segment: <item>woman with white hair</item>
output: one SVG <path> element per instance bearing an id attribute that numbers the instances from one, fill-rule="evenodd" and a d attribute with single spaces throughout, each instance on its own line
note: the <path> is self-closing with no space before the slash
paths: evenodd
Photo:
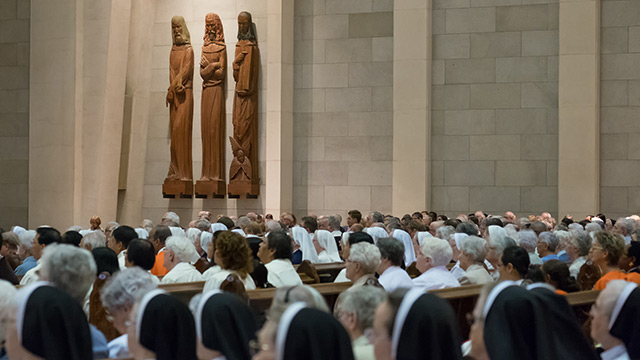
<path id="1" fill-rule="evenodd" d="M 313 242 L 314 248 L 317 254 L 317 263 L 325 263 L 342 262 L 337 247 L 334 236 L 329 231 L 325 230 L 316 230 L 314 235 Z"/>
<path id="2" fill-rule="evenodd" d="M 448 241 L 433 237 L 425 239 L 420 251 L 416 265 L 417 269 L 423 273 L 413 280 L 414 286 L 428 290 L 447 288 L 454 287 L 459 287 L 460 285 L 455 276 L 448 271 L 446 265 L 452 260 L 452 250 Z"/>
<path id="3" fill-rule="evenodd" d="M 518 232 L 517 236 L 520 246 L 528 252 L 530 260 L 530 264 L 534 265 L 542 265 L 543 262 L 536 252 L 536 250 L 538 239 L 536 233 L 532 230 L 522 230 Z"/>
<path id="4" fill-rule="evenodd" d="M 25 275 L 27 271 L 33 268 L 37 265 L 37 260 L 32 256 L 31 252 L 33 241 L 36 235 L 36 230 L 26 230 L 21 232 L 18 236 L 20 241 L 20 257 L 24 261 L 14 270 L 15 276 L 21 276 Z"/>
<path id="5" fill-rule="evenodd" d="M 358 287 L 366 285 L 379 285 L 375 277 L 375 272 L 381 262 L 381 255 L 380 251 L 375 245 L 364 242 L 354 244 L 350 248 L 350 255 L 346 262 L 346 277 L 353 283 L 352 287 Z"/>
<path id="6" fill-rule="evenodd" d="M 104 233 L 100 231 L 95 231 L 90 233 L 89 233 L 82 238 L 80 245 L 80 247 L 85 249 L 91 251 L 96 248 L 101 247 L 106 247 L 106 237 Z"/>
<path id="7" fill-rule="evenodd" d="M 120 271 L 110 278 L 101 290 L 100 297 L 103 307 L 107 310 L 111 317 L 114 328 L 122 335 L 108 343 L 109 353 L 109 358 L 127 358 L 131 356 L 128 349 L 127 328 L 131 312 L 136 301 L 140 300 L 148 292 L 156 288 L 156 285 L 152 278 L 152 275 L 138 267 L 132 267 Z"/>
<path id="8" fill-rule="evenodd" d="M 471 236 L 461 243 L 460 254 L 459 258 L 460 262 L 460 266 L 466 273 L 459 279 L 460 285 L 473 285 L 489 283 L 494 280 L 484 267 L 485 251 L 485 240 L 475 236 Z"/>
<path id="9" fill-rule="evenodd" d="M 296 285 L 298 286 L 282 287 L 278 288 L 274 294 L 272 302 L 267 312 L 268 319 L 278 323 L 282 315 L 290 305 L 299 302 L 304 302 L 309 307 L 315 308 L 330 314 L 330 310 L 324 297 L 313 287 L 306 285 Z"/>
<path id="10" fill-rule="evenodd" d="M 586 263 L 591 246 L 592 239 L 585 230 L 575 230 L 570 232 L 570 236 L 566 250 L 570 260 L 571 264 L 569 268 L 571 276 L 577 279 L 582 266 Z"/>
<path id="11" fill-rule="evenodd" d="M 497 281 L 500 277 L 498 264 L 503 252 L 506 247 L 518 245 L 512 238 L 506 236 L 505 230 L 501 227 L 496 225 L 490 225 L 488 228 L 488 236 L 485 251 L 486 249 L 486 260 L 490 263 L 489 272 L 493 279 Z"/>
<path id="12" fill-rule="evenodd" d="M 168 272 L 161 280 L 161 284 L 191 282 L 202 281 L 204 280 L 201 274 L 191 263 L 197 261 L 199 257 L 194 246 L 188 238 L 172 236 L 166 240 L 165 246 L 164 265 Z"/>
<path id="13" fill-rule="evenodd" d="M 348 332 L 353 346 L 354 358 L 357 360 L 374 360 L 375 357 L 373 344 L 369 340 L 372 330 L 375 312 L 379 304 L 385 301 L 387 297 L 385 291 L 381 289 L 368 287 L 353 287 L 340 294 L 336 303 L 336 307 L 333 314 Z"/>

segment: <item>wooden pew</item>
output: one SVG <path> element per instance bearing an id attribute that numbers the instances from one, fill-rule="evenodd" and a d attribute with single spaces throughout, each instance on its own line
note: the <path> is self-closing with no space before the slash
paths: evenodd
<path id="1" fill-rule="evenodd" d="M 320 278 L 320 283 L 332 283 L 335 279 L 339 273 L 345 266 L 345 262 L 334 262 L 336 263 L 313 264 Z M 293 265 L 297 269 L 300 265 Z"/>

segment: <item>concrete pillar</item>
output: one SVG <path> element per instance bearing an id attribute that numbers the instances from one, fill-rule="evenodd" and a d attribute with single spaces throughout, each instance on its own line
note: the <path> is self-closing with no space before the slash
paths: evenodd
<path id="1" fill-rule="evenodd" d="M 600 0 L 562 0 L 559 6 L 559 128 L 558 210 L 560 218 L 568 214 L 576 218 L 582 218 L 586 215 L 599 212 L 599 161 L 600 153 L 599 149 L 600 129 L 599 123 L 600 53 Z"/>

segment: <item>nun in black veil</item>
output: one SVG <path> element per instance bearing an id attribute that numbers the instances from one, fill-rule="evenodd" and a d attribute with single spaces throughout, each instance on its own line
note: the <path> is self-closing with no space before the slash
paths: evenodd
<path id="1" fill-rule="evenodd" d="M 91 336 L 87 319 L 78 302 L 65 292 L 51 286 L 46 282 L 37 282 L 18 291 L 16 295 L 17 306 L 15 323 L 11 323 L 7 337 L 7 349 L 10 359 L 22 359 L 80 360 L 93 359 Z"/>
<path id="2" fill-rule="evenodd" d="M 167 360 L 196 360 L 196 335 L 194 319 L 187 305 L 176 298 L 159 289 L 147 293 L 134 307 L 131 313 L 131 320 L 128 332 L 128 342 L 130 353 L 138 360 L 148 359 Z"/>
<path id="3" fill-rule="evenodd" d="M 217 290 L 214 290 L 203 295 L 198 299 L 194 314 L 198 341 L 197 350 L 198 358 L 204 359 L 251 360 L 250 342 L 256 338 L 257 325 L 251 309 L 235 295 Z"/>
<path id="4" fill-rule="evenodd" d="M 268 320 L 259 334 L 260 341 L 255 350 L 259 350 L 253 359 L 260 360 L 353 360 L 354 356 L 349 335 L 342 325 L 330 314 L 314 308 L 309 308 L 304 302 L 298 302 L 290 305 L 282 315 L 278 323 L 273 320 Z"/>
<path id="5" fill-rule="evenodd" d="M 614 336 L 622 340 L 626 346 L 629 357 L 634 360 L 640 359 L 640 288 L 634 283 L 627 283 L 617 301 L 612 314 L 610 325 L 610 333 Z"/>

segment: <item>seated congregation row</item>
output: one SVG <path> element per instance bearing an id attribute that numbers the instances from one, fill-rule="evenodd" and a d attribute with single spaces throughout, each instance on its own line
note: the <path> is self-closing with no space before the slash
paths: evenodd
<path id="1" fill-rule="evenodd" d="M 29 252 L 35 261 L 30 264 L 25 260 L 16 268 L 16 272 L 30 266 L 20 283 L 27 285 L 42 280 L 55 284 L 55 276 L 43 276 L 44 253 L 59 247 L 54 243 L 70 243 L 92 251 L 97 275 L 106 277 L 128 267 L 144 269 L 152 283 L 165 283 L 205 281 L 204 295 L 218 288 L 229 275 L 234 274 L 241 278 L 246 289 L 271 286 L 282 287 L 301 285 L 301 279 L 291 264 L 305 259 L 315 263 L 346 261 L 346 267 L 335 281 L 352 281 L 352 291 L 367 285 L 380 286 L 389 293 L 397 289 L 414 287 L 421 291 L 472 284 L 500 282 L 524 286 L 533 282 L 547 282 L 558 293 L 592 288 L 603 289 L 613 278 L 638 282 L 636 263 L 640 243 L 633 241 L 627 247 L 624 240 L 633 230 L 617 235 L 616 227 L 606 232 L 605 222 L 594 220 L 588 224 L 562 222 L 557 226 L 544 217 L 513 222 L 500 217 L 491 217 L 479 220 L 477 216 L 443 221 L 430 221 L 431 215 L 401 220 L 374 212 L 364 218 L 356 211 L 350 211 L 347 219 L 348 229 L 341 228 L 337 216 L 303 217 L 300 227 L 292 214 L 282 214 L 280 222 L 242 217 L 236 222 L 226 216 L 210 223 L 210 215 L 205 212 L 185 230 L 179 227 L 179 219 L 175 213 L 167 213 L 159 226 L 135 229 L 110 222 L 103 233 L 98 226 L 89 230 L 68 231 L 63 235 L 51 228 L 40 228 L 33 232 L 17 229 L 19 245 L 27 246 L 29 236 L 33 244 Z M 103 305 L 113 316 L 114 326 L 121 335 L 131 330 L 133 303 L 124 307 L 109 305 L 107 286 L 103 290 Z M 357 359 L 373 358 L 373 337 L 364 335 L 365 326 L 362 333 L 349 331 Z M 108 343 L 112 357 L 128 356 L 126 338 L 120 337 Z M 75 281 L 75 296 L 88 312 L 91 284 L 81 294 Z M 336 307 L 335 314 L 348 331 L 358 323 L 340 312 L 341 301 Z M 93 349 L 101 348 L 95 343 L 107 343 L 101 333 L 92 327 Z M 583 279 L 578 287 L 570 274 Z M 406 271 L 416 267 L 413 280 Z M 382 291 L 380 301 L 386 297 Z"/>

